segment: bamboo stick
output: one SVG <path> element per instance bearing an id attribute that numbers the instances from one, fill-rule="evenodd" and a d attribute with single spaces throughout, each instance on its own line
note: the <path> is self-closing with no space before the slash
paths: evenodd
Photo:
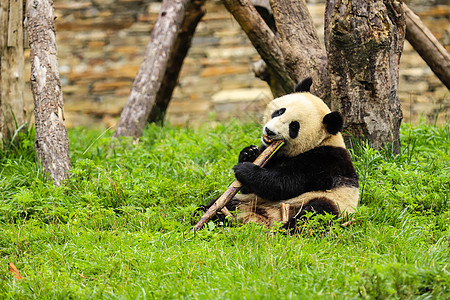
<path id="1" fill-rule="evenodd" d="M 287 222 L 289 219 L 289 214 L 290 204 L 281 203 L 281 210 L 282 222 L 283 224 Z"/>
<path id="2" fill-rule="evenodd" d="M 233 218 L 233 216 L 231 212 L 224 206 L 223 208 L 222 206 L 221 212 L 228 218 Z"/>
<path id="3" fill-rule="evenodd" d="M 202 228 L 203 225 L 215 215 L 217 211 L 225 206 L 237 193 L 241 189 L 242 185 L 238 180 L 235 180 L 227 189 L 216 201 L 205 213 L 198 222 L 193 228 L 194 231 L 197 231 Z M 278 140 L 272 142 L 256 159 L 253 163 L 259 166 L 263 167 L 267 163 L 270 158 L 284 143 L 282 140 Z"/>

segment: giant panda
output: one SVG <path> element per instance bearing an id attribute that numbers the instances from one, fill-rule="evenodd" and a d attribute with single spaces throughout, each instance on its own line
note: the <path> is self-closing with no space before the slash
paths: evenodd
<path id="1" fill-rule="evenodd" d="M 294 229 L 298 220 L 308 212 L 320 214 L 328 213 L 337 216 L 354 212 L 359 200 L 359 190 L 358 177 L 342 137 L 343 120 L 340 113 L 331 111 L 323 101 L 309 92 L 312 81 L 310 77 L 297 84 L 294 93 L 274 99 L 268 105 L 264 115 L 264 125 L 262 129 L 262 145 L 258 147 L 253 145 L 245 148 L 239 153 L 238 164 L 234 166 L 235 177 L 244 185 L 240 192 L 225 206 L 231 211 L 237 210 L 237 218 L 244 223 L 254 222 L 270 226 L 282 223 L 282 203 L 289 204 L 288 221 L 281 226 L 288 229 Z M 284 140 L 284 144 L 263 168 L 251 163 L 268 145 L 269 140 Z M 206 209 L 213 204 L 214 200 L 202 208 Z"/>

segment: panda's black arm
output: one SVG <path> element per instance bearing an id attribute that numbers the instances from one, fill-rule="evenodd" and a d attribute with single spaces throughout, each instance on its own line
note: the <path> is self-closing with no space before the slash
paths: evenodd
<path id="1" fill-rule="evenodd" d="M 248 162 L 252 162 L 263 152 L 266 147 L 260 146 L 259 148 L 255 145 L 251 145 L 242 149 L 239 155 L 238 159 L 238 163 Z M 241 189 L 241 193 L 244 194 L 248 194 L 253 192 L 248 187 L 244 185 Z"/>
<path id="2" fill-rule="evenodd" d="M 293 174 L 279 168 L 272 168 L 268 169 L 260 167 L 248 162 L 246 162 L 237 164 L 234 168 L 236 178 L 242 183 L 246 190 L 255 194 L 267 200 L 276 201 L 287 199 L 294 197 L 307 191 L 307 179 L 304 173 L 297 172 Z"/>
<path id="3" fill-rule="evenodd" d="M 357 177 L 348 152 L 343 148 L 325 146 L 316 148 L 292 158 L 284 157 L 276 157 L 270 160 L 267 165 L 263 168 L 245 162 L 237 164 L 234 169 L 236 177 L 245 186 L 245 190 L 266 199 L 275 201 L 288 199 L 309 191 L 326 190 L 331 189 L 340 180 L 347 179 L 357 186 Z"/>
<path id="4" fill-rule="evenodd" d="M 327 190 L 344 183 L 347 185 L 358 186 L 358 179 L 349 154 L 345 148 L 325 146 L 316 148 L 292 158 L 284 157 L 275 157 L 270 160 L 264 168 L 259 167 L 248 162 L 242 162 L 237 164 L 234 168 L 236 178 L 244 185 L 246 193 L 251 192 L 265 199 L 275 201 L 288 199 L 310 191 Z"/>

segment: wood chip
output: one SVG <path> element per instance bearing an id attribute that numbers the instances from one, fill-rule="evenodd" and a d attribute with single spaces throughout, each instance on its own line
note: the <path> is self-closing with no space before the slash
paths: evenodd
<path id="1" fill-rule="evenodd" d="M 11 262 L 9 264 L 9 272 L 11 272 L 14 278 L 18 280 L 22 279 L 22 277 L 19 272 L 15 265 Z"/>

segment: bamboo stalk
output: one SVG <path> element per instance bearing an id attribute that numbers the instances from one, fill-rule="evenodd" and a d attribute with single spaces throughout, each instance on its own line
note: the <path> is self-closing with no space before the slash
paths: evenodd
<path id="1" fill-rule="evenodd" d="M 193 228 L 194 231 L 197 231 L 202 228 L 203 225 L 215 215 L 218 210 L 223 208 L 237 193 L 241 189 L 242 185 L 238 180 L 235 180 L 227 189 L 216 201 L 205 213 L 198 222 Z M 270 158 L 284 143 L 282 140 L 278 140 L 272 142 L 256 159 L 253 163 L 259 166 L 263 167 L 267 163 Z"/>

